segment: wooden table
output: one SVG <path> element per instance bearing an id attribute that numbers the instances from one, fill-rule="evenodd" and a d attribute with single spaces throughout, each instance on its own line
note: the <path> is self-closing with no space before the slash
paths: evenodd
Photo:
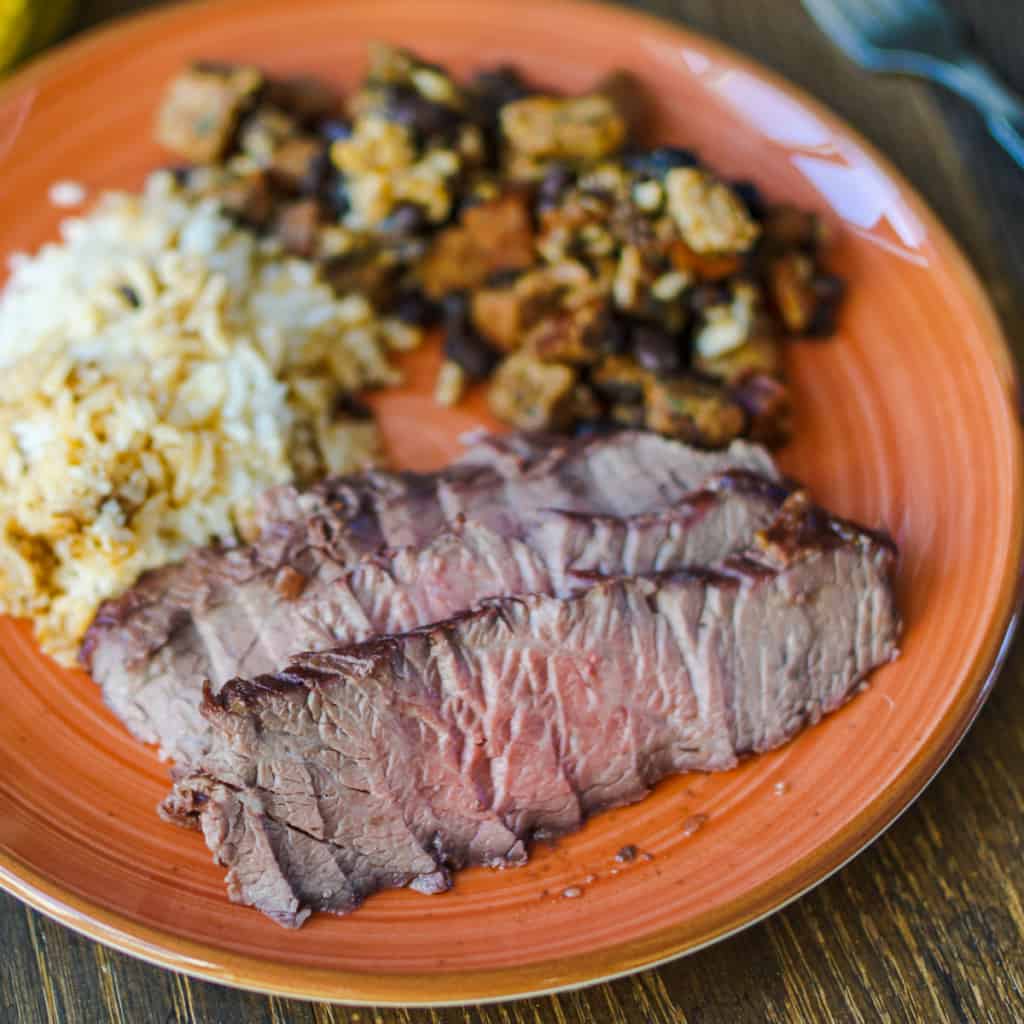
<path id="1" fill-rule="evenodd" d="M 0 1023 L 106 1024 L 266 1024 L 372 1024 L 569 1024 L 575 1022 L 666 1024 L 822 1021 L 1018 1022 L 1024 1019 L 1024 695 L 1024 641 L 1019 639 L 994 695 L 960 750 L 923 797 L 881 840 L 835 877 L 775 917 L 718 946 L 655 971 L 578 993 L 494 1007 L 425 1010 L 351 1009 L 244 994 L 152 967 L 86 940 L 0 893 Z M 779 70 L 833 107 L 888 153 L 930 202 L 963 245 L 992 294 L 1010 339 L 1024 355 L 1024 176 L 991 140 L 974 113 L 949 95 L 913 81 L 870 77 L 853 67 L 818 33 L 796 0 L 643 0 L 637 5 L 715 36 Z M 975 27 L 981 49 L 1023 93 L 1024 4 L 1017 0 L 960 0 L 955 4 Z M 153 4 L 155 0 L 83 0 L 83 26 Z"/>

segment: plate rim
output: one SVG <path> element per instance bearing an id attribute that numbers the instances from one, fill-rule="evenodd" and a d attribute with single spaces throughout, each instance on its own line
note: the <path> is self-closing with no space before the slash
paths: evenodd
<path id="1" fill-rule="evenodd" d="M 1011 557 L 1007 561 L 996 614 L 988 624 L 980 651 L 943 718 L 922 740 L 903 772 L 861 809 L 846 827 L 775 878 L 688 923 L 684 937 L 678 924 L 599 951 L 525 965 L 451 974 L 382 974 L 290 965 L 249 956 L 184 938 L 106 908 L 43 875 L 16 855 L 0 849 L 0 887 L 54 920 L 94 940 L 155 965 L 243 990 L 294 998 L 383 1006 L 445 1006 L 508 1001 L 582 988 L 655 967 L 696 952 L 756 924 L 801 897 L 832 876 L 888 830 L 919 797 L 957 749 L 990 694 L 1008 654 L 1024 601 L 1024 521 L 1016 515 Z M 830 107 L 778 72 L 689 26 L 598 0 L 519 0 L 519 6 L 572 8 L 582 21 L 588 14 L 620 20 L 624 29 L 646 29 L 678 42 L 696 44 L 713 57 L 769 83 L 856 144 L 901 191 L 901 196 L 925 225 L 930 240 L 943 255 L 983 332 L 987 358 L 1004 369 L 1013 433 L 1013 458 L 1018 482 L 1024 474 L 1024 433 L 1018 401 L 1020 381 L 1012 349 L 990 298 L 960 246 L 918 191 L 884 154 Z M 115 18 L 39 56 L 0 85 L 0 102 L 118 37 L 154 26 L 186 30 L 199 4 L 187 3 Z M 205 10 L 244 10 L 252 0 L 207 0 Z M 440 0 L 440 6 L 474 5 L 504 10 L 503 0 Z M 371 0 L 381 9 L 407 0 Z M 1017 512 L 1024 506 L 1024 494 L 1017 488 Z"/>

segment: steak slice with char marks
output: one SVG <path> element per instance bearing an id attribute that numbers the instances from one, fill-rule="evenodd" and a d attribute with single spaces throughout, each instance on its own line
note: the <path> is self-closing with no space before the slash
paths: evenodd
<path id="1" fill-rule="evenodd" d="M 202 710 L 212 726 L 212 748 L 197 769 L 181 778 L 163 808 L 166 817 L 200 826 L 216 860 L 227 868 L 230 895 L 288 926 L 297 926 L 315 909 L 347 914 L 375 890 L 407 885 L 432 893 L 448 887 L 450 871 L 469 864 L 522 864 L 529 839 L 569 832 L 598 810 L 639 800 L 669 772 L 730 769 L 741 755 L 772 749 L 844 702 L 869 671 L 896 656 L 900 626 L 890 585 L 897 550 L 889 539 L 824 515 L 796 492 L 750 549 L 709 569 L 667 571 L 622 579 L 591 572 L 591 587 L 571 597 L 531 596 L 498 599 L 446 622 L 332 651 L 300 655 L 283 672 L 230 682 L 217 695 L 207 689 Z"/>
<path id="2" fill-rule="evenodd" d="M 145 574 L 134 588 L 102 606 L 82 648 L 83 661 L 103 688 L 105 700 L 139 739 L 159 743 L 163 754 L 176 760 L 195 759 L 205 751 L 209 727 L 198 711 L 201 683 L 208 678 L 216 689 L 231 677 L 273 671 L 297 651 L 322 649 L 363 639 L 379 632 L 401 631 L 454 614 L 492 595 L 531 591 L 563 593 L 568 570 L 598 567 L 614 575 L 667 567 L 674 556 L 702 563 L 739 549 L 766 523 L 783 495 L 768 455 L 756 447 L 739 443 L 725 453 L 702 453 L 652 435 L 629 433 L 610 439 L 544 447 L 534 438 L 484 441 L 467 455 L 467 462 L 433 475 L 371 473 L 327 481 L 307 492 L 276 488 L 259 503 L 253 520 L 261 533 L 257 543 L 235 548 L 198 550 L 180 564 Z M 457 555 L 443 545 L 432 548 L 415 575 L 400 576 L 410 555 L 460 523 L 463 536 Z M 730 484 L 723 478 L 705 495 L 686 496 L 709 472 L 740 466 Z M 624 490 L 609 481 L 607 473 L 625 473 L 625 463 L 643 480 Z M 344 584 L 347 571 L 370 558 L 352 595 Z M 392 571 L 405 583 L 398 587 L 375 586 Z M 663 522 L 635 515 L 656 508 L 664 510 Z M 748 467 L 768 471 L 765 477 L 745 472 Z"/>

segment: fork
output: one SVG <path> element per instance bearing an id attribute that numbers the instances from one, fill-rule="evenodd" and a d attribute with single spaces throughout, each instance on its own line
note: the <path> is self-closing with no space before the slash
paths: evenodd
<path id="1" fill-rule="evenodd" d="M 871 71 L 910 74 L 936 82 L 954 91 L 975 105 L 982 114 L 991 133 L 1020 166 L 1024 168 L 1024 101 L 1004 84 L 989 67 L 969 49 L 961 23 L 937 0 L 802 0 L 805 7 L 820 27 L 850 58 Z"/>

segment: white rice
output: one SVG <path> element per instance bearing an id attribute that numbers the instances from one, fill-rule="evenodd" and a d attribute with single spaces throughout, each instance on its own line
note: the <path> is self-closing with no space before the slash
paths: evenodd
<path id="1" fill-rule="evenodd" d="M 360 295 L 338 299 L 311 264 L 284 256 L 276 245 L 234 227 L 210 201 L 195 201 L 178 189 L 169 173 L 152 176 L 142 195 L 106 194 L 89 215 L 63 223 L 63 242 L 11 259 L 11 277 L 0 304 L 0 611 L 33 617 L 43 648 L 69 664 L 100 602 L 129 586 L 142 571 L 179 558 L 189 547 L 215 539 L 231 541 L 251 499 L 267 487 L 290 479 L 358 469 L 376 456 L 377 437 L 371 424 L 335 423 L 330 411 L 338 392 L 397 383 L 387 350 L 413 346 L 419 334 L 397 323 L 379 320 Z"/>

